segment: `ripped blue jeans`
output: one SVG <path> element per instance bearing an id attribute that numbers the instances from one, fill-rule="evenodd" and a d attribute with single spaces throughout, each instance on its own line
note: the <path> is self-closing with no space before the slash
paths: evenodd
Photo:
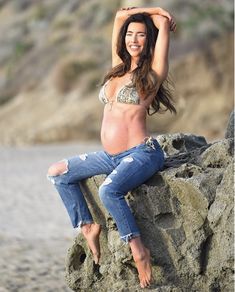
<path id="1" fill-rule="evenodd" d="M 150 137 L 144 142 L 128 150 L 115 155 L 111 155 L 104 151 L 95 152 L 87 154 L 82 154 L 65 160 L 67 164 L 67 170 L 62 174 L 55 176 L 47 176 L 55 186 L 61 197 L 69 215 L 74 228 L 79 227 L 85 224 L 94 222 L 80 187 L 79 182 L 84 179 L 101 174 L 107 174 L 106 178 L 99 188 L 99 195 L 102 202 L 115 221 L 122 240 L 127 242 L 132 238 L 140 235 L 135 219 L 125 199 L 125 195 L 130 191 L 143 183 L 155 173 L 163 168 L 164 160 L 164 154 L 159 144 L 156 139 Z"/>

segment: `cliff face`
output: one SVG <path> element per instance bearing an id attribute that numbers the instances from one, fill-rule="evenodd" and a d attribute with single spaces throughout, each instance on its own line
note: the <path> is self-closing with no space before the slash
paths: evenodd
<path id="1" fill-rule="evenodd" d="M 158 138 L 167 156 L 164 170 L 155 175 L 145 183 L 127 195 L 128 201 L 132 209 L 142 234 L 143 241 L 150 250 L 152 255 L 153 273 L 155 281 L 149 291 L 203 291 L 233 291 L 233 137 L 227 134 L 227 138 L 208 145 L 205 138 L 191 135 L 176 134 L 174 135 L 163 135 Z M 139 288 L 137 273 L 128 245 L 123 244 L 120 240 L 115 224 L 100 202 L 98 195 L 98 188 L 104 179 L 104 176 L 96 176 L 85 181 L 83 185 L 87 200 L 96 221 L 102 224 L 103 230 L 101 237 L 102 258 L 100 265 L 94 265 L 88 249 L 81 235 L 76 238 L 73 246 L 69 249 L 66 262 L 66 280 L 69 287 L 75 291 L 143 291 Z"/>

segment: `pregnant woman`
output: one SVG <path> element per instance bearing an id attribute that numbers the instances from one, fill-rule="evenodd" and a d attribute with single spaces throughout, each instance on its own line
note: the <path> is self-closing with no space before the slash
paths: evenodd
<path id="1" fill-rule="evenodd" d="M 114 23 L 112 39 L 112 68 L 105 77 L 99 96 L 100 101 L 104 104 L 104 110 L 101 131 L 101 140 L 104 151 L 82 154 L 53 164 L 48 171 L 48 178 L 53 182 L 61 197 L 67 210 L 74 228 L 80 227 L 83 234 L 93 255 L 95 263 L 99 263 L 100 257 L 99 237 L 101 230 L 101 226 L 93 220 L 79 184 L 81 180 L 100 174 L 107 174 L 106 178 L 99 189 L 99 195 L 102 202 L 115 221 L 122 240 L 129 244 L 138 271 L 141 288 L 147 287 L 151 282 L 152 273 L 151 271 L 150 252 L 143 244 L 138 226 L 132 213 L 125 199 L 127 192 L 142 184 L 155 173 L 163 168 L 164 160 L 163 152 L 156 139 L 149 136 L 146 127 L 146 117 L 148 113 L 164 110 L 176 112 L 169 93 L 162 85 L 168 74 L 168 56 L 170 31 L 175 31 L 176 25 L 172 16 L 166 11 L 161 8 L 125 8 L 117 11 Z"/>

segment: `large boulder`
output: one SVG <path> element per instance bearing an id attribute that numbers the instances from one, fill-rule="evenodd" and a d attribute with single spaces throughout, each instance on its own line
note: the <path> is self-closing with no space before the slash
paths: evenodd
<path id="1" fill-rule="evenodd" d="M 159 141 L 166 154 L 166 161 L 164 170 L 157 173 L 144 184 L 127 194 L 127 199 L 140 228 L 144 243 L 151 251 L 153 269 L 154 283 L 149 290 L 166 292 L 175 291 L 233 291 L 233 166 L 233 139 L 225 139 L 208 145 L 204 138 L 191 135 L 175 134 L 174 135 L 159 136 Z M 96 221 L 102 224 L 103 231 L 100 238 L 102 256 L 100 265 L 94 265 L 92 257 L 81 234 L 76 237 L 73 245 L 68 252 L 66 262 L 66 280 L 69 287 L 75 291 L 115 291 L 144 291 L 139 287 L 137 271 L 128 246 L 120 240 L 115 223 L 99 201 L 98 188 L 105 176 L 96 176 L 85 181 L 83 185 L 84 192 L 91 211 Z"/>
<path id="2" fill-rule="evenodd" d="M 234 128 L 235 130 L 234 125 L 234 111 L 232 111 L 232 113 L 230 115 L 226 130 L 225 137 L 226 138 L 234 138 Z"/>

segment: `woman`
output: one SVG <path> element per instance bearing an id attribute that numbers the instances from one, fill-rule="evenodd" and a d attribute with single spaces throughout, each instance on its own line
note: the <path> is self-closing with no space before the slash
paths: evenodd
<path id="1" fill-rule="evenodd" d="M 55 185 L 67 209 L 74 227 L 80 227 L 83 234 L 93 255 L 95 263 L 99 263 L 100 255 L 99 237 L 101 230 L 101 226 L 93 221 L 85 200 L 79 185 L 79 181 L 98 174 L 106 174 L 107 177 L 99 189 L 100 198 L 103 203 L 116 222 L 122 240 L 129 243 L 138 272 L 141 287 L 144 288 L 150 284 L 152 275 L 149 250 L 143 245 L 138 227 L 124 197 L 129 191 L 143 183 L 155 173 L 163 167 L 164 158 L 163 153 L 156 139 L 149 137 L 146 127 L 146 116 L 152 108 L 155 112 L 163 109 L 176 112 L 171 102 L 169 92 L 163 89 L 162 82 L 166 79 L 168 72 L 168 59 L 169 37 L 170 30 L 175 31 L 176 25 L 171 15 L 166 11 L 160 8 L 126 8 L 118 11 L 115 18 L 112 40 L 112 70 L 105 76 L 103 85 L 100 91 L 99 99 L 105 104 L 101 132 L 101 139 L 104 151 L 81 155 L 53 164 L 48 171 L 48 177 Z"/>

